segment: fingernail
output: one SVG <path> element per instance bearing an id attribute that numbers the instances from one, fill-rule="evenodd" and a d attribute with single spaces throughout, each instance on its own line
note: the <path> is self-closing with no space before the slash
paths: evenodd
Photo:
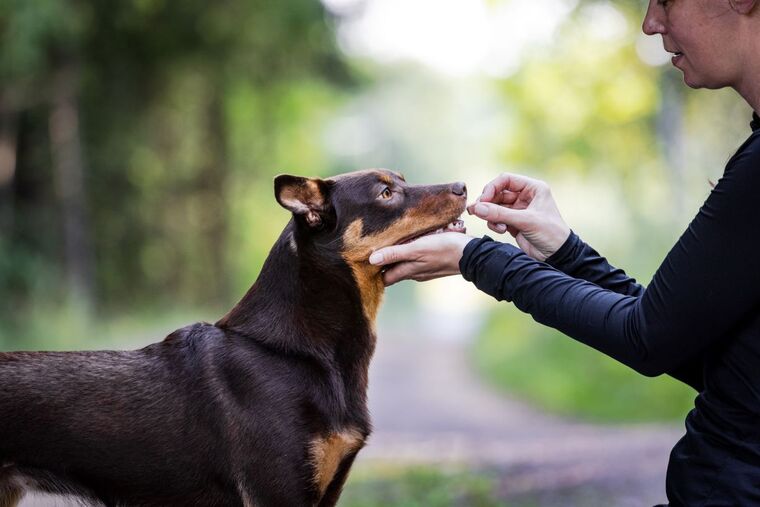
<path id="1" fill-rule="evenodd" d="M 486 215 L 488 212 L 488 207 L 483 204 L 476 204 L 474 207 L 474 213 L 478 215 Z"/>
<path id="2" fill-rule="evenodd" d="M 376 252 L 371 255 L 369 259 L 369 262 L 374 265 L 380 264 L 383 262 L 384 258 L 382 254 Z"/>

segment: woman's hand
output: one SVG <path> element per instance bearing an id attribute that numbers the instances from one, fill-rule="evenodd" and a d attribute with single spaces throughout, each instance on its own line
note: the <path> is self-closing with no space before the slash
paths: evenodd
<path id="1" fill-rule="evenodd" d="M 376 251 L 370 257 L 370 264 L 384 266 L 391 266 L 383 274 L 384 283 L 388 286 L 403 280 L 410 279 L 422 281 L 460 273 L 459 265 L 465 246 L 474 238 L 458 232 L 446 232 L 437 234 L 425 236 L 406 244 L 391 246 Z"/>
<path id="2" fill-rule="evenodd" d="M 527 254 L 537 260 L 544 261 L 558 250 L 570 235 L 570 229 L 561 217 L 549 187 L 545 182 L 522 176 L 503 173 L 485 186 L 482 194 L 474 204 L 468 206 L 468 212 L 488 222 L 488 227 L 493 231 L 500 234 L 508 232 L 514 237 L 519 247 Z"/>

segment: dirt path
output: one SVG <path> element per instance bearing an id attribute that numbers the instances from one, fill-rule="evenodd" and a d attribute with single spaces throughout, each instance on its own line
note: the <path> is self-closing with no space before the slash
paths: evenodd
<path id="1" fill-rule="evenodd" d="M 542 506 L 650 506 L 665 500 L 664 477 L 669 450 L 682 434 L 680 426 L 642 425 L 615 427 L 586 424 L 547 415 L 521 402 L 496 393 L 480 381 L 469 367 L 465 345 L 460 341 L 434 340 L 388 333 L 381 330 L 376 356 L 371 368 L 369 397 L 375 430 L 368 445 L 359 456 L 357 465 L 385 462 L 417 464 L 452 464 L 497 470 L 500 477 L 500 494 L 508 499 L 528 495 L 539 500 Z M 75 505 L 60 498 L 28 495 L 21 507 L 46 507 Z"/>
<path id="2" fill-rule="evenodd" d="M 682 434 L 680 427 L 659 425 L 607 426 L 580 423 L 547 415 L 521 402 L 496 393 L 478 379 L 469 366 L 466 347 L 460 342 L 397 337 L 384 337 L 379 344 L 371 373 L 370 402 L 375 428 L 370 443 L 360 454 L 359 462 L 370 463 L 374 460 L 421 463 L 457 463 L 502 470 L 502 492 L 506 498 L 524 494 L 539 495 L 543 492 L 589 489 L 598 489 L 613 497 L 603 505 L 654 505 L 665 500 L 664 479 L 669 450 Z"/>

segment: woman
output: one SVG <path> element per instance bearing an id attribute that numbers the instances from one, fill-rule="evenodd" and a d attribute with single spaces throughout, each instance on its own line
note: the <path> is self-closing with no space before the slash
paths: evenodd
<path id="1" fill-rule="evenodd" d="M 371 263 L 389 266 L 384 278 L 389 285 L 403 279 L 423 280 L 459 273 L 496 299 L 510 301 L 539 320 L 651 377 L 667 372 L 700 392 L 686 420 L 686 434 L 672 449 L 667 476 L 667 494 L 671 506 L 737 506 L 760 505 L 760 267 L 756 259 L 760 250 L 760 120 L 755 113 L 751 135 L 728 163 L 723 175 L 691 224 L 665 259 L 646 289 L 614 267 L 576 236 L 563 221 L 546 184 L 529 178 L 505 174 L 491 181 L 469 212 L 487 221 L 490 229 L 498 233 L 511 232 L 520 248 L 485 238 L 475 239 L 453 233 L 424 237 L 410 244 L 391 247 L 373 253 Z M 673 64 L 683 72 L 685 83 L 692 88 L 734 88 L 756 111 L 760 111 L 760 8 L 755 0 L 651 0 L 642 26 L 646 35 L 662 34 L 665 49 L 674 54 Z"/>

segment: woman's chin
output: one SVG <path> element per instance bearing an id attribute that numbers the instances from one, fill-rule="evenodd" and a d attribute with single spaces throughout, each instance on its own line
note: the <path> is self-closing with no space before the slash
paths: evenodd
<path id="1" fill-rule="evenodd" d="M 703 76 L 699 76 L 694 73 L 692 69 L 680 69 L 683 74 L 683 82 L 689 87 L 693 89 L 720 89 L 730 85 L 723 80 L 714 78 L 710 78 Z"/>
<path id="2" fill-rule="evenodd" d="M 705 86 L 704 82 L 700 79 L 693 75 L 693 73 L 683 70 L 683 80 L 685 84 L 689 87 L 693 89 L 697 89 L 704 88 Z"/>
<path id="3" fill-rule="evenodd" d="M 684 83 L 689 87 L 693 89 L 698 89 L 703 87 L 697 82 L 693 80 L 689 79 L 689 77 L 684 72 Z"/>

